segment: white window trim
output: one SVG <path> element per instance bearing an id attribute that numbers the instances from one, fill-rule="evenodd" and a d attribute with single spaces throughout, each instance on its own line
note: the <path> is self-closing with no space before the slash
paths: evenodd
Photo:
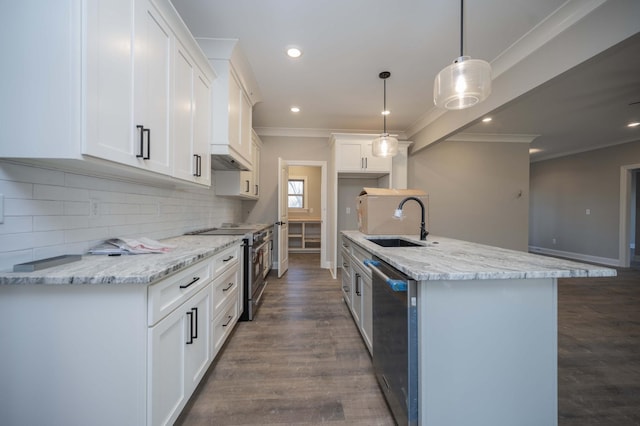
<path id="1" fill-rule="evenodd" d="M 308 176 L 294 176 L 290 175 L 288 180 L 302 180 L 304 189 L 303 198 L 303 202 L 304 208 L 293 208 L 289 207 L 287 211 L 295 213 L 297 212 L 300 213 L 305 213 L 309 211 L 308 202 Z"/>

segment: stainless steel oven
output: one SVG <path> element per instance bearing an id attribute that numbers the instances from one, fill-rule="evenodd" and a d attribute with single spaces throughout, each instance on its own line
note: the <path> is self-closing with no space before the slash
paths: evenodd
<path id="1" fill-rule="evenodd" d="M 243 288 L 244 292 L 243 305 L 243 312 L 239 319 L 243 321 L 249 321 L 253 320 L 262 301 L 262 296 L 267 284 L 265 270 L 271 266 L 268 264 L 269 250 L 272 238 L 272 227 L 265 224 L 252 225 L 252 224 L 226 224 L 218 228 L 212 228 L 190 232 L 186 235 L 245 235 L 243 242 Z"/>

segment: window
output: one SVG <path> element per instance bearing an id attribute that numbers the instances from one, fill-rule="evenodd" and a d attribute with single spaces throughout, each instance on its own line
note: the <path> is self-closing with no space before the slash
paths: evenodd
<path id="1" fill-rule="evenodd" d="M 304 210 L 307 208 L 307 177 L 299 177 L 291 176 L 288 181 L 288 205 L 289 209 Z"/>

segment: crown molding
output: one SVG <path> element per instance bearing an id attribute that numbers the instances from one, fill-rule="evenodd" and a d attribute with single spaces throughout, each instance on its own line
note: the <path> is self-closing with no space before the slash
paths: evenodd
<path id="1" fill-rule="evenodd" d="M 527 134 L 505 134 L 483 133 L 468 133 L 462 132 L 446 138 L 446 141 L 473 142 L 487 142 L 510 143 L 524 143 L 528 144 L 541 135 Z"/>
<path id="2" fill-rule="evenodd" d="M 377 137 L 380 133 L 373 132 L 370 130 L 356 130 L 334 129 L 302 128 L 288 128 L 266 127 L 254 127 L 254 130 L 259 137 L 301 137 L 324 138 L 330 138 L 332 134 L 353 135 L 370 135 L 373 137 Z M 406 139 L 405 132 L 388 132 L 399 139 Z"/>

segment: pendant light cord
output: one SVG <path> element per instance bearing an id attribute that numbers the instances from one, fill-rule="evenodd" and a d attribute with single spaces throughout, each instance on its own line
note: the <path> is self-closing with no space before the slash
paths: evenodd
<path id="1" fill-rule="evenodd" d="M 386 108 L 386 79 L 383 79 L 383 133 L 386 134 Z"/>
<path id="2" fill-rule="evenodd" d="M 464 0 L 461 0 L 461 5 L 460 12 L 461 10 L 460 19 L 460 57 L 464 56 L 463 45 L 463 38 L 464 10 Z"/>

